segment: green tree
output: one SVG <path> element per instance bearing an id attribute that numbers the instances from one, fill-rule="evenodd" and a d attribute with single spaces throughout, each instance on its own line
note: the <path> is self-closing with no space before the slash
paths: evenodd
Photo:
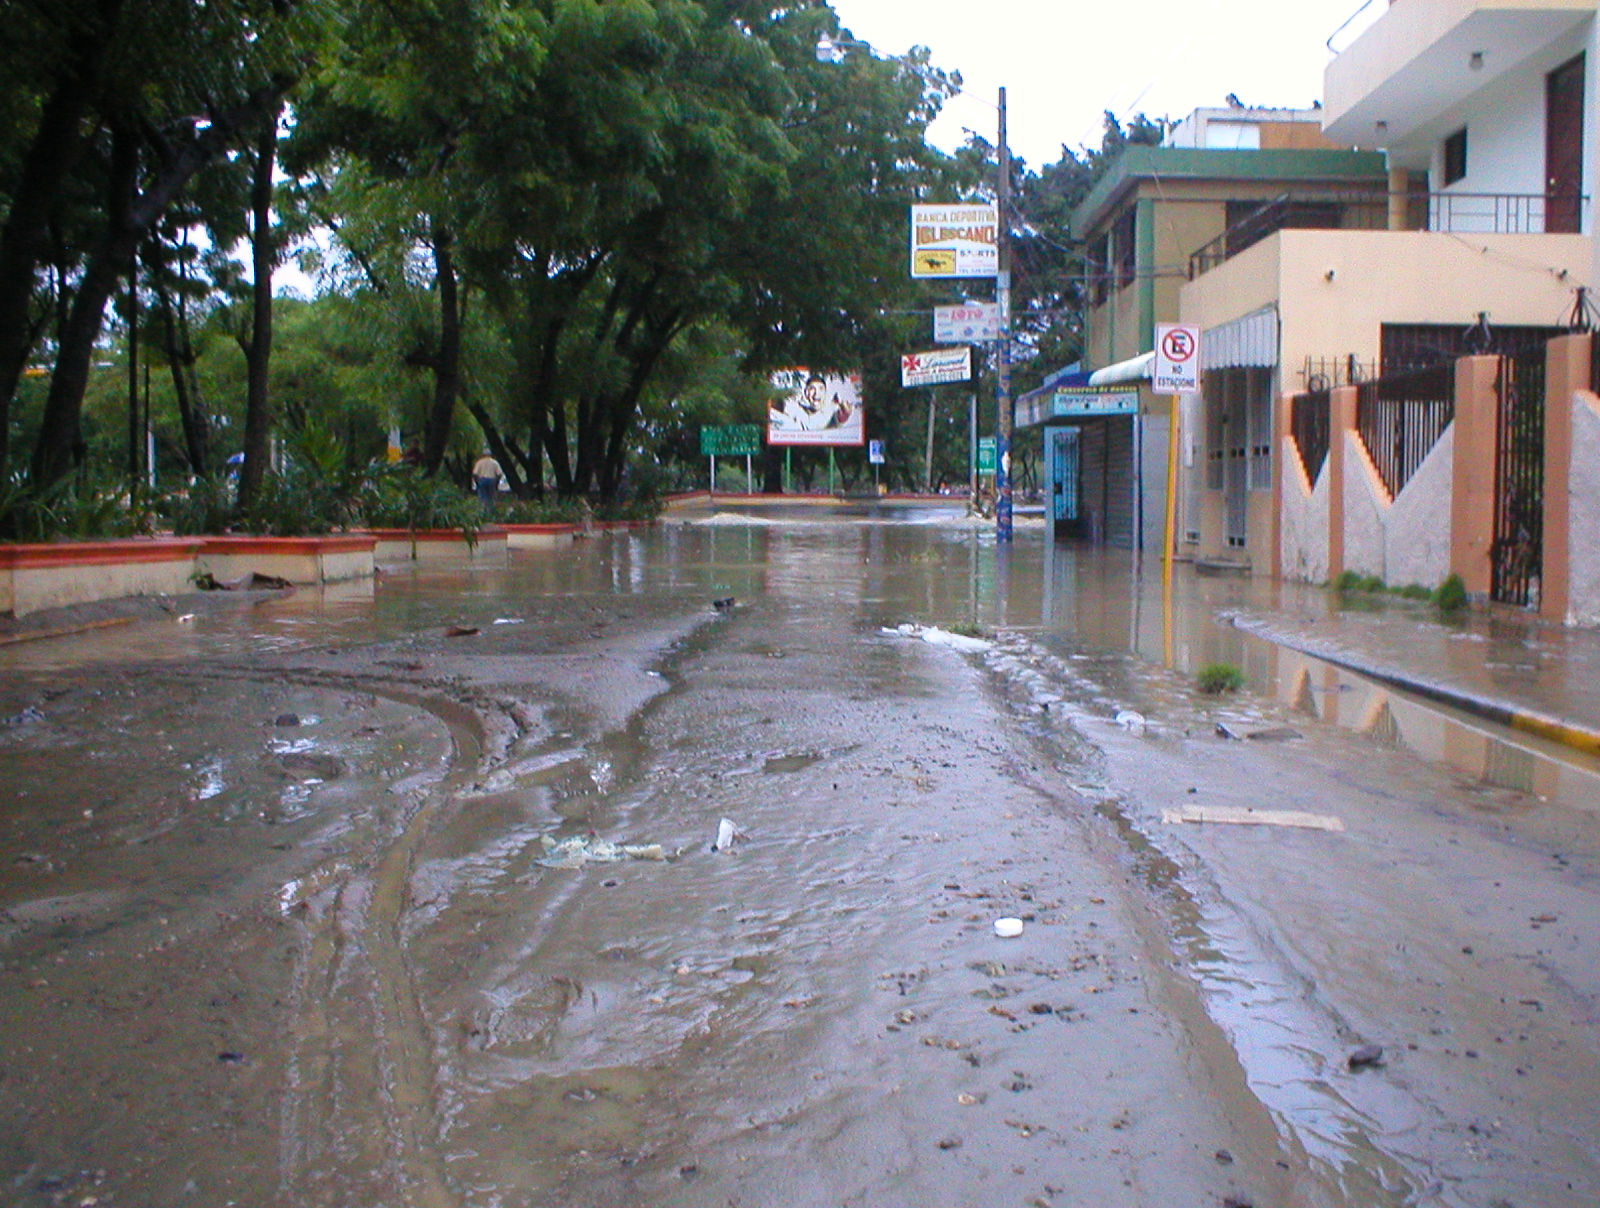
<path id="1" fill-rule="evenodd" d="M 29 315 L 45 250 L 39 232 L 70 220 L 82 235 L 56 268 L 54 367 L 32 459 L 32 479 L 40 489 L 82 461 L 81 405 L 107 299 L 130 271 L 136 251 L 198 171 L 242 143 L 266 113 L 275 110 L 299 68 L 301 8 L 290 0 L 219 0 L 200 9 L 179 0 L 150 0 L 135 6 L 111 0 L 70 0 L 58 6 L 30 6 L 29 42 L 42 51 L 41 65 L 24 73 L 35 100 L 34 119 L 17 122 L 6 129 L 6 224 L 0 239 L 0 316 Z M 16 371 L 42 327 L 25 319 L 20 329 L 0 322 L 0 406 L 9 406 Z"/>

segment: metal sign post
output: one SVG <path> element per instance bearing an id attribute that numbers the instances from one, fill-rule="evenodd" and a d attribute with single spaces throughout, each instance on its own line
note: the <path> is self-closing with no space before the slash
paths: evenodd
<path id="1" fill-rule="evenodd" d="M 1165 509 L 1165 545 L 1163 563 L 1164 662 L 1170 667 L 1173 661 L 1172 605 L 1173 566 L 1176 541 L 1176 500 L 1181 394 L 1199 391 L 1200 333 L 1196 325 L 1160 324 L 1155 327 L 1155 358 L 1152 375 L 1152 387 L 1158 393 L 1170 393 L 1169 433 Z"/>
<path id="2" fill-rule="evenodd" d="M 999 545 L 1009 545 L 1013 539 L 1013 486 L 1011 476 L 1011 453 L 1013 418 L 1010 384 L 1010 251 L 1007 238 L 1010 195 L 1010 158 L 1007 137 L 1006 89 L 1002 87 L 998 93 L 998 162 L 996 243 L 997 247 L 996 302 L 999 308 L 1000 334 L 998 345 L 996 393 L 997 400 L 996 449 L 996 540 Z"/>

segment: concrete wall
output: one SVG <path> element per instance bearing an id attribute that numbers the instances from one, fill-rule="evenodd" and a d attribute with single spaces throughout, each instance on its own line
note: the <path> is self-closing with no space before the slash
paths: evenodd
<path id="1" fill-rule="evenodd" d="M 1570 542 L 1566 619 L 1568 623 L 1595 626 L 1600 625 L 1600 397 L 1589 391 L 1579 391 L 1571 397 L 1572 460 L 1567 495 Z"/>
<path id="2" fill-rule="evenodd" d="M 1382 511 L 1388 506 L 1386 492 L 1358 434 L 1347 430 L 1342 436 L 1345 442 L 1342 511 L 1344 526 L 1344 550 L 1343 569 L 1365 576 L 1373 575 L 1383 578 L 1386 551 Z"/>
<path id="3" fill-rule="evenodd" d="M 119 541 L 0 546 L 0 609 L 18 617 L 41 610 L 101 600 L 146 595 L 180 595 L 192 589 L 191 578 L 200 541 L 187 539 L 140 539 Z"/>
<path id="4" fill-rule="evenodd" d="M 1292 437 L 1282 437 L 1278 442 L 1279 458 L 1282 469 L 1282 501 L 1280 523 L 1281 577 L 1293 580 L 1318 583 L 1329 580 L 1329 475 L 1325 460 L 1315 484 L 1309 483 Z"/>
<path id="5" fill-rule="evenodd" d="M 1418 584 L 1432 589 L 1449 575 L 1451 497 L 1454 466 L 1454 432 L 1448 427 L 1388 510 L 1385 520 L 1385 567 L 1381 574 L 1388 586 Z"/>
<path id="6" fill-rule="evenodd" d="M 1551 341 L 1546 352 L 1543 519 L 1543 532 L 1539 602 L 1541 615 L 1559 622 L 1568 620 L 1572 540 L 1571 517 L 1571 477 L 1574 466 L 1573 451 L 1573 429 L 1578 391 L 1591 391 L 1591 336 L 1582 332 Z M 1589 536 L 1588 532 L 1579 535 L 1580 542 Z"/>
<path id="7" fill-rule="evenodd" d="M 1429 168 L 1432 190 L 1449 193 L 1543 194 L 1545 94 L 1543 70 L 1522 70 L 1500 77 L 1460 109 L 1445 115 L 1446 134 L 1463 127 L 1467 129 L 1467 176 L 1448 186 L 1444 185 L 1442 141 L 1434 144 Z"/>

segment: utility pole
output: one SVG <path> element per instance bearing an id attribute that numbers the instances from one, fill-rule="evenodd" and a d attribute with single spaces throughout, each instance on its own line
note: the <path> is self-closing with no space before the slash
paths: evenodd
<path id="1" fill-rule="evenodd" d="M 999 310 L 1000 327 L 996 386 L 997 406 L 996 442 L 996 537 L 998 545 L 1010 544 L 1013 539 L 1013 491 L 1011 477 L 1011 452 L 1013 420 L 1010 386 L 1010 260 L 1007 234 L 1010 187 L 1010 161 L 1007 138 L 1006 88 L 1000 87 L 998 95 L 998 159 L 999 177 L 997 187 L 997 255 L 996 300 Z"/>

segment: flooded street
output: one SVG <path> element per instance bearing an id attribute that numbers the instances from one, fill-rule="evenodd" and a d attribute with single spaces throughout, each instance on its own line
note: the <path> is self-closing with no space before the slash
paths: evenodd
<path id="1" fill-rule="evenodd" d="M 375 584 L 233 599 L 0 650 L 0 1200 L 19 1205 L 635 1206 L 1099 1206 L 1571 1208 L 1600 1201 L 1600 762 L 1428 704 L 1258 636 L 1272 626 L 1314 631 L 1334 607 L 1325 592 L 1181 573 L 1174 609 L 1163 609 L 1159 571 L 1115 553 L 1046 548 L 1035 528 L 1004 553 L 956 512 L 793 509 L 692 516 L 499 562 L 393 568 Z M 1560 650 L 1467 626 L 1448 641 L 1494 643 L 1493 675 L 1535 676 Z M 1194 673 L 1214 661 L 1243 668 L 1240 696 L 1201 696 Z"/>

